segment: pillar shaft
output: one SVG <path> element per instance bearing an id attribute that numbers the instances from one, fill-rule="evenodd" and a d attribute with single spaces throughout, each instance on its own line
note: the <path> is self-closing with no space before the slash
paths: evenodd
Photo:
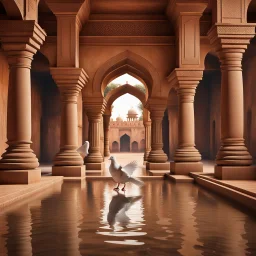
<path id="1" fill-rule="evenodd" d="M 151 150 L 151 121 L 149 121 L 144 123 L 145 131 L 145 146 L 144 161 L 147 161 Z"/>
<path id="2" fill-rule="evenodd" d="M 171 82 L 171 86 L 177 90 L 179 103 L 178 122 L 178 147 L 175 152 L 174 157 L 174 162 L 198 162 L 201 160 L 201 156 L 199 152 L 195 146 L 195 130 L 194 107 L 194 99 L 197 87 L 203 75 L 203 71 L 201 69 L 191 68 L 192 69 L 176 68 L 167 79 Z"/>
<path id="3" fill-rule="evenodd" d="M 85 84 L 87 80 L 86 74 L 83 69 L 77 68 L 51 68 L 52 76 L 60 90 L 61 96 L 61 131 L 60 146 L 60 150 L 55 157 L 54 162 L 54 166 L 83 166 L 83 160 L 81 156 L 77 151 L 78 145 L 78 110 L 77 106 L 78 96 L 81 90 Z"/>
<path id="4" fill-rule="evenodd" d="M 103 160 L 100 150 L 100 132 L 101 112 L 99 111 L 88 110 L 87 112 L 89 123 L 89 143 L 90 141 L 89 155 L 86 157 L 85 162 L 88 163 L 102 163 L 102 158 Z"/>
<path id="5" fill-rule="evenodd" d="M 164 109 L 158 110 L 154 110 L 153 107 L 150 111 L 151 125 L 151 149 L 150 153 L 148 157 L 148 161 L 154 163 L 164 163 L 166 162 L 168 158 L 166 154 L 164 153 L 163 148 L 162 128 L 162 121 L 164 113 Z"/>
<path id="6" fill-rule="evenodd" d="M 2 156 L 0 163 L 0 169 L 5 170 L 31 170 L 37 168 L 39 165 L 38 160 L 31 148 L 32 141 L 31 140 L 31 83 L 30 72 L 33 56 L 37 51 L 44 40 L 46 35 L 39 25 L 32 21 L 2 21 L 0 34 L 2 46 L 6 53 L 10 69 L 9 78 L 8 100 L 7 129 L 8 147 L 6 151 Z M 21 30 L 25 32 L 21 36 L 20 32 Z M 36 38 L 34 37 L 36 33 Z"/>
<path id="7" fill-rule="evenodd" d="M 244 140 L 244 113 L 243 90 L 242 63 L 242 57 L 251 39 L 255 34 L 255 25 L 251 24 L 244 24 L 235 26 L 224 24 L 217 24 L 210 30 L 208 35 L 211 43 L 217 52 L 219 56 L 221 63 L 222 80 L 221 81 L 221 146 L 217 155 L 216 161 L 217 165 L 230 166 L 252 165 L 252 158 L 245 145 Z M 221 39 L 225 37 L 225 41 Z"/>
<path id="8" fill-rule="evenodd" d="M 111 114 L 109 115 L 110 114 L 105 114 L 103 115 L 104 121 L 104 156 L 110 156 L 109 143 L 109 130 L 110 120 Z"/>
<path id="9" fill-rule="evenodd" d="M 242 68 L 241 63 L 244 49 L 224 49 L 220 54 L 222 78 L 221 85 L 221 147 L 217 155 L 216 161 L 217 165 L 252 165 L 252 158 L 247 149 L 244 140 L 244 112 Z"/>
<path id="10" fill-rule="evenodd" d="M 178 88 L 179 106 L 179 113 L 178 124 L 179 128 L 178 139 L 178 148 L 175 153 L 174 158 L 175 162 L 197 162 L 201 160 L 201 155 L 195 147 L 195 132 L 194 109 L 194 98 L 196 89 L 196 85 L 191 87 L 183 88 Z"/>

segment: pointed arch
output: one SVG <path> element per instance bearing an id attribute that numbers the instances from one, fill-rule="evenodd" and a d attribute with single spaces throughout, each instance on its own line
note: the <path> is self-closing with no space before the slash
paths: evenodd
<path id="1" fill-rule="evenodd" d="M 127 73 L 133 76 L 143 83 L 148 90 L 149 97 L 153 91 L 160 88 L 160 81 L 159 76 L 156 70 L 149 61 L 139 55 L 128 50 L 119 54 L 105 62 L 97 71 L 93 80 L 93 92 L 99 92 L 103 95 L 104 90 L 108 83 L 117 77 Z"/>
<path id="2" fill-rule="evenodd" d="M 142 102 L 143 106 L 145 105 L 146 101 L 146 96 L 142 91 L 135 87 L 128 84 L 123 85 L 109 92 L 106 97 L 106 103 L 107 101 L 106 109 L 110 109 L 111 107 L 111 106 L 116 99 L 125 94 L 128 93 L 139 99 Z"/>

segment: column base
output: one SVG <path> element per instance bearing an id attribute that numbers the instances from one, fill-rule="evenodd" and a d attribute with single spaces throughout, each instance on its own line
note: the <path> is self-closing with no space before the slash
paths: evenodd
<path id="1" fill-rule="evenodd" d="M 217 166 L 216 164 L 215 168 L 214 177 L 218 179 L 225 180 L 256 180 L 256 166 Z"/>
<path id="2" fill-rule="evenodd" d="M 81 166 L 53 166 L 52 169 L 52 176 L 56 176 L 73 177 L 85 177 L 85 166 L 83 165 Z"/>
<path id="3" fill-rule="evenodd" d="M 29 184 L 36 183 L 41 181 L 41 169 L 35 169 L 31 170 L 1 170 L 0 173 L 0 184 Z"/>
<path id="4" fill-rule="evenodd" d="M 170 170 L 170 166 L 169 162 L 161 163 L 157 163 L 147 162 L 146 165 L 146 170 L 153 170 L 158 171 L 156 170 L 163 171 L 168 171 Z"/>
<path id="5" fill-rule="evenodd" d="M 203 172 L 203 163 L 201 162 L 170 162 L 170 168 L 171 174 L 182 175 L 187 175 L 191 172 Z"/>
<path id="6" fill-rule="evenodd" d="M 103 172 L 105 169 L 105 163 L 103 162 L 101 163 L 88 163 L 84 164 L 86 165 L 86 175 L 91 176 L 101 176 Z"/>

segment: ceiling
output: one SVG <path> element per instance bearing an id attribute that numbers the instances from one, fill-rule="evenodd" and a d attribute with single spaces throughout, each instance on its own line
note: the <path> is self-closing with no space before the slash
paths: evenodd
<path id="1" fill-rule="evenodd" d="M 106 0 L 91 0 L 91 13 L 94 14 L 150 14 L 164 14 L 169 0 Z"/>

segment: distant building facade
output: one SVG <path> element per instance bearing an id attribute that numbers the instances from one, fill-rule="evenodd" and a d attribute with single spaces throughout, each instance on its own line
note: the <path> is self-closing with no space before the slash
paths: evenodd
<path id="1" fill-rule="evenodd" d="M 133 109 L 129 109 L 127 116 L 127 121 L 124 121 L 121 117 L 117 117 L 115 122 L 111 118 L 110 125 L 109 138 L 110 152 L 144 152 L 145 148 L 145 129 L 143 123 L 143 121 L 139 121 L 137 116 L 138 116 L 137 112 Z"/>

